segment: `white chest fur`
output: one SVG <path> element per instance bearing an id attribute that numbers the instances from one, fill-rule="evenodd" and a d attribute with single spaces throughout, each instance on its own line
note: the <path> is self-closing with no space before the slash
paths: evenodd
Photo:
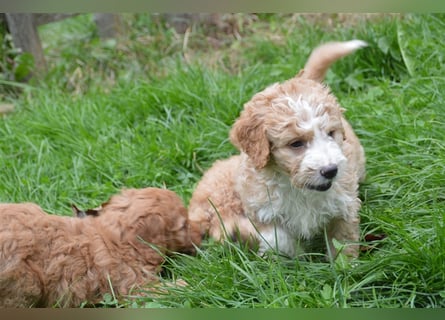
<path id="1" fill-rule="evenodd" d="M 348 208 L 355 200 L 347 191 L 342 189 L 340 182 L 334 182 L 332 188 L 323 192 L 295 188 L 290 184 L 289 177 L 275 172 L 272 177 L 266 173 L 256 171 L 254 175 L 249 174 L 249 170 L 242 170 L 246 173 L 246 177 L 241 177 L 237 190 L 240 195 L 248 215 L 255 220 L 264 224 L 274 224 L 280 227 L 296 239 L 309 239 L 320 232 L 329 222 L 333 217 L 342 217 L 346 218 L 349 212 Z"/>

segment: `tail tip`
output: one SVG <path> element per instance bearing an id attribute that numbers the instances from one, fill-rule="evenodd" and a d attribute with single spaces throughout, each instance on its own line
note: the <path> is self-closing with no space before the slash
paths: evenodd
<path id="1" fill-rule="evenodd" d="M 352 39 L 354 40 L 347 41 L 344 43 L 346 47 L 347 47 L 351 50 L 354 51 L 358 49 L 363 48 L 368 46 L 368 43 L 362 40 L 356 39 Z"/>

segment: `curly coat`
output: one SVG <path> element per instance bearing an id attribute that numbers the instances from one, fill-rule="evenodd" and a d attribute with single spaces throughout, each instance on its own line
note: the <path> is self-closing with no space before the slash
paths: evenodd
<path id="1" fill-rule="evenodd" d="M 100 210 L 98 217 L 87 217 L 83 219 L 46 214 L 38 205 L 30 203 L 16 204 L 0 204 L 0 307 L 45 307 L 50 306 L 75 307 L 84 302 L 95 303 L 101 300 L 103 294 L 112 291 L 118 297 L 128 294 L 131 289 L 158 281 L 157 273 L 164 260 L 163 253 L 175 252 L 194 253 L 195 246 L 200 244 L 200 234 L 190 226 L 187 215 L 187 211 L 179 197 L 172 191 L 154 188 L 124 190 L 118 195 L 114 195 Z M 150 244 L 155 245 L 158 249 L 153 248 Z"/>
<path id="2" fill-rule="evenodd" d="M 260 253 L 273 248 L 293 258 L 301 252 L 301 245 L 326 231 L 329 240 L 328 253 L 337 254 L 334 239 L 346 244 L 343 253 L 353 257 L 358 256 L 359 220 L 360 200 L 358 196 L 358 186 L 365 176 L 365 157 L 363 148 L 349 123 L 344 118 L 343 109 L 327 86 L 322 83 L 329 66 L 337 60 L 366 45 L 362 40 L 328 43 L 314 49 L 304 68 L 294 77 L 282 83 L 273 84 L 255 95 L 245 105 L 239 117 L 232 126 L 230 137 L 232 144 L 240 150 L 240 154 L 217 162 L 206 172 L 194 191 L 189 207 L 190 220 L 200 225 L 202 235 L 208 235 L 218 240 L 227 236 L 259 244 Z"/>

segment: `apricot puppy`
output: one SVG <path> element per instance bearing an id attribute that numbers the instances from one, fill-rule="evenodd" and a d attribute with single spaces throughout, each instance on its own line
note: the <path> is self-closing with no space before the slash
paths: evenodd
<path id="1" fill-rule="evenodd" d="M 200 243 L 200 234 L 190 226 L 186 210 L 180 198 L 172 191 L 153 188 L 123 190 L 103 205 L 97 217 L 91 215 L 81 219 L 74 217 L 65 217 L 47 214 L 38 206 L 32 203 L 14 204 L 0 204 L 0 307 L 49 307 L 53 306 L 70 307 L 77 307 L 83 302 L 98 303 L 106 292 L 112 292 L 119 297 L 128 293 L 131 289 L 150 284 L 158 281 L 158 273 L 164 260 L 162 253 L 178 252 L 193 253 L 196 245 Z"/>

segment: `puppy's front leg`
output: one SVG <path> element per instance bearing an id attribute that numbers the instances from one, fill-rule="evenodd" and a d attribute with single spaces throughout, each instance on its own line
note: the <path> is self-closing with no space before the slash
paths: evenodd
<path id="1" fill-rule="evenodd" d="M 260 243 L 258 253 L 261 255 L 270 250 L 276 250 L 282 254 L 291 258 L 294 258 L 305 251 L 297 244 L 295 237 L 290 234 L 282 228 L 278 226 L 272 225 L 263 228 L 263 230 L 260 230 Z"/>
<path id="2" fill-rule="evenodd" d="M 337 218 L 331 221 L 327 229 L 327 234 L 329 245 L 330 252 L 332 256 L 331 258 L 335 258 L 338 253 L 333 243 L 333 239 L 335 239 L 344 245 L 343 250 L 342 248 L 341 253 L 351 258 L 357 258 L 359 254 L 359 246 L 358 242 L 359 238 L 359 224 L 360 220 L 357 214 L 347 220 L 341 218 Z"/>

